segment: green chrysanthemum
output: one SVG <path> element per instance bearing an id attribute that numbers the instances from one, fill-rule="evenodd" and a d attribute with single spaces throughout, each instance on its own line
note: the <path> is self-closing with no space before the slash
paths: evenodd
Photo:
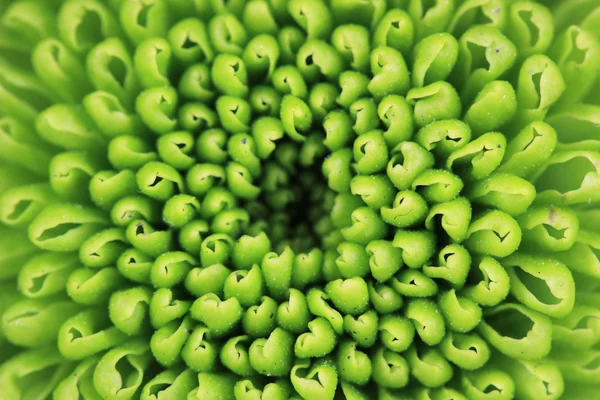
<path id="1" fill-rule="evenodd" d="M 598 0 L 48 0 L 5 0 L 0 11 L 0 400 L 113 400 L 254 400 L 413 399 L 418 400 L 595 399 L 600 392 L 600 7 Z"/>

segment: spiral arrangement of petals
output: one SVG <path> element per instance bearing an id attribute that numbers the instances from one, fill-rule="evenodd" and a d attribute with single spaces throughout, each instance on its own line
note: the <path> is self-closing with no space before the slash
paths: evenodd
<path id="1" fill-rule="evenodd" d="M 340 400 L 593 400 L 600 392 L 600 2 L 594 0 L 7 0 L 0 4 L 0 400 Z"/>

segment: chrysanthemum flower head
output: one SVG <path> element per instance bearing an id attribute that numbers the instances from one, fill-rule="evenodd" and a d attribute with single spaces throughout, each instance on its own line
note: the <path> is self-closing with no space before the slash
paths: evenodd
<path id="1" fill-rule="evenodd" d="M 5 0 L 0 7 L 0 400 L 217 400 L 360 399 L 471 400 L 590 400 L 600 397 L 600 4 L 595 0 Z"/>

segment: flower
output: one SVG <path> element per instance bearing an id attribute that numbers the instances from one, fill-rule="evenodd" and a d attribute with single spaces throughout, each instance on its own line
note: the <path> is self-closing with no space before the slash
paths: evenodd
<path id="1" fill-rule="evenodd" d="M 229 0 L 51 0 L 11 0 L 0 6 L 0 395 L 1 399 L 323 399 L 590 399 L 600 391 L 600 37 L 596 26 L 600 13 L 596 0 Z"/>

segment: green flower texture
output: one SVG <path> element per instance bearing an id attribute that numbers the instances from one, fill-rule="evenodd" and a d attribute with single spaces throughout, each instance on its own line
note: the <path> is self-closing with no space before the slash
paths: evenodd
<path id="1" fill-rule="evenodd" d="M 0 7 L 0 398 L 4 400 L 253 400 L 412 399 L 416 400 L 597 399 L 600 392 L 600 8 L 599 0 L 5 0 Z"/>

